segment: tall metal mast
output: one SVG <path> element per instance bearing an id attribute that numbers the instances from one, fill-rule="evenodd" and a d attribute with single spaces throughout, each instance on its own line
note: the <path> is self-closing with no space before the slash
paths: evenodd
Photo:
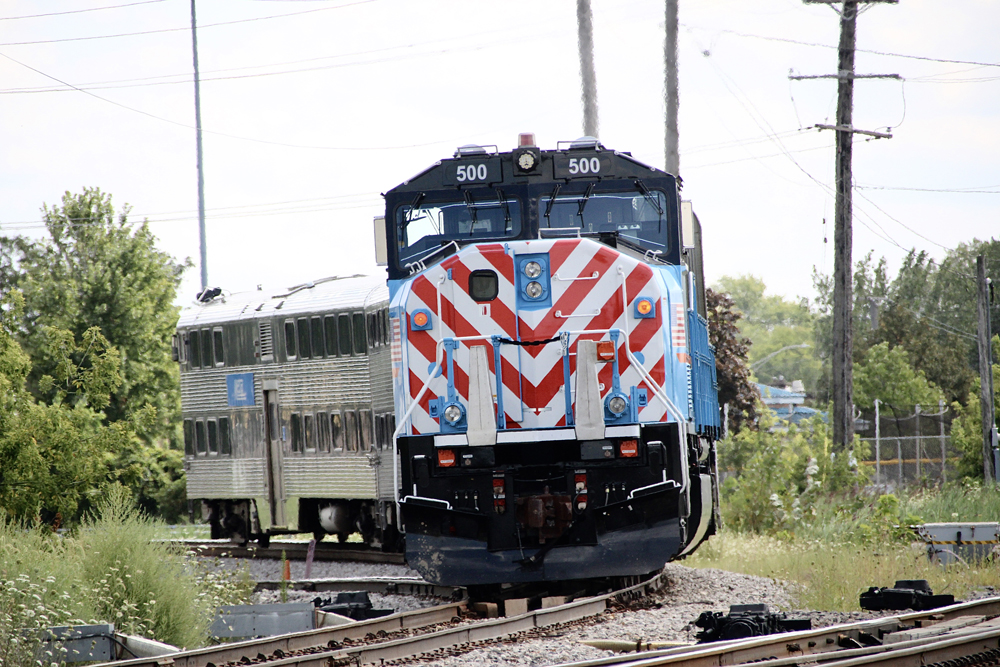
<path id="1" fill-rule="evenodd" d="M 200 79 L 198 59 L 195 0 L 191 0 L 191 16 L 194 74 L 195 94 L 196 130 L 196 143 L 198 192 L 201 284 L 202 291 L 207 288 L 208 282 L 204 193 L 203 155 L 200 104 Z"/>

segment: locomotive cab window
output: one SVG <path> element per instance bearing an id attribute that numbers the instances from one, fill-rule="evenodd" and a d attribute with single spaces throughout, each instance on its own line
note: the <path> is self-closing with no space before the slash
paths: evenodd
<path id="1" fill-rule="evenodd" d="M 618 236 L 650 250 L 666 253 L 671 250 L 667 197 L 662 191 L 636 188 L 629 192 L 593 192 L 590 188 L 578 194 L 560 194 L 553 199 L 551 195 L 539 197 L 539 223 L 542 228 L 580 229 L 585 232 L 616 232 Z"/>
<path id="2" fill-rule="evenodd" d="M 443 202 L 419 202 L 415 205 L 401 206 L 396 210 L 395 231 L 400 265 L 419 259 L 451 241 L 462 243 L 480 239 L 517 237 L 521 230 L 521 210 L 519 200 L 503 195 L 503 190 L 465 190 L 465 197 Z"/>

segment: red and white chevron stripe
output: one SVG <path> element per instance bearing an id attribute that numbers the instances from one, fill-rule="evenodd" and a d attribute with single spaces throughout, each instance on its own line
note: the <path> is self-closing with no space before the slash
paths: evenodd
<path id="1" fill-rule="evenodd" d="M 665 356 L 668 303 L 650 267 L 605 245 L 586 239 L 558 239 L 469 246 L 415 278 L 405 304 L 407 314 L 423 307 L 435 315 L 435 327 L 431 332 L 408 329 L 404 363 L 411 401 L 428 381 L 432 385 L 411 417 L 414 433 L 439 432 L 437 420 L 429 417 L 429 400 L 446 394 L 447 366 L 441 351 L 442 377 L 430 379 L 438 343 L 441 337 L 485 337 L 462 343 L 454 355 L 454 383 L 464 403 L 468 398 L 469 346 L 487 344 L 494 389 L 496 372 L 490 335 L 525 341 L 546 340 L 566 331 L 599 331 L 570 337 L 570 387 L 565 387 L 561 343 L 527 347 L 501 345 L 503 407 L 508 428 L 542 428 L 566 425 L 565 393 L 575 386 L 575 352 L 578 339 L 610 340 L 606 329 L 626 330 L 631 351 L 640 354 L 645 370 L 662 387 L 665 377 Z M 550 263 L 552 307 L 537 310 L 518 310 L 516 304 L 515 255 L 548 253 Z M 478 269 L 492 269 L 499 277 L 499 297 L 487 303 L 476 303 L 468 293 L 470 273 Z M 618 355 L 621 387 L 627 394 L 631 386 L 646 387 L 650 399 L 654 393 L 625 355 L 623 339 L 619 338 Z M 634 318 L 634 300 L 642 295 L 660 304 L 654 318 Z M 651 399 L 640 411 L 640 421 L 663 420 L 666 411 L 660 402 Z M 598 378 L 605 396 L 612 388 L 612 363 L 601 367 Z M 683 304 L 679 304 L 672 328 L 684 347 Z M 439 289 L 441 309 L 438 313 Z"/>

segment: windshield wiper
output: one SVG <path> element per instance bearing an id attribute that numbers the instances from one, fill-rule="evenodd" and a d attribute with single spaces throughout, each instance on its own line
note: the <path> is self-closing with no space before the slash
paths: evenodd
<path id="1" fill-rule="evenodd" d="M 509 207 L 503 191 L 499 186 L 496 190 L 497 196 L 504 213 L 505 229 L 509 225 L 511 221 L 511 217 Z"/>
<path id="2" fill-rule="evenodd" d="M 587 203 L 593 192 L 594 188 L 594 183 L 590 183 L 582 198 L 579 202 L 578 207 L 578 215 L 581 219 L 581 228 L 583 225 L 583 213 Z"/>
<path id="3" fill-rule="evenodd" d="M 554 188 L 547 203 L 546 208 L 544 216 L 548 222 L 549 220 L 551 212 L 554 205 L 559 192 L 561 188 L 561 184 L 557 183 Z"/>
<path id="4" fill-rule="evenodd" d="M 467 190 L 464 192 L 465 204 L 471 215 L 470 234 L 472 237 L 474 228 L 478 221 L 478 215 L 477 210 L 471 191 Z"/>
<path id="5" fill-rule="evenodd" d="M 413 216 L 415 212 L 419 210 L 420 204 L 427 194 L 423 192 L 419 192 L 414 198 L 409 208 L 406 212 L 400 226 L 401 230 L 405 230 L 408 225 L 414 220 Z"/>
<path id="6" fill-rule="evenodd" d="M 655 197 L 640 179 L 636 179 L 634 183 L 636 187 L 642 194 L 644 198 L 649 203 L 655 208 L 658 214 L 658 233 L 662 232 L 662 224 L 663 210 L 658 201 L 658 197 Z"/>

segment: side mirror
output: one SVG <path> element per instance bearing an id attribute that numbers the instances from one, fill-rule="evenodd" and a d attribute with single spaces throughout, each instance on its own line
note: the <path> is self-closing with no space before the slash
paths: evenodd
<path id="1" fill-rule="evenodd" d="M 374 219 L 374 234 L 376 262 L 377 266 L 387 266 L 387 241 L 385 221 L 384 216 L 376 216 Z"/>

